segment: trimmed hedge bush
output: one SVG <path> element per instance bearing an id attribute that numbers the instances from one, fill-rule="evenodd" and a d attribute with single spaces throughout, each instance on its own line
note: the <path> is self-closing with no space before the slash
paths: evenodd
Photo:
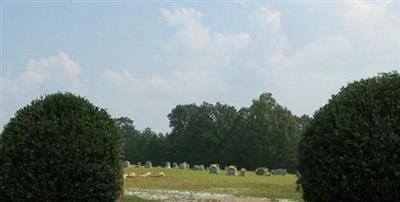
<path id="1" fill-rule="evenodd" d="M 121 191 L 122 185 L 122 168 L 120 163 L 122 154 L 122 138 L 119 130 L 110 116 L 106 111 L 95 106 L 85 99 L 69 93 L 57 93 L 36 99 L 29 105 L 19 110 L 6 126 L 0 137 L 0 201 L 115 201 Z"/>
<path id="2" fill-rule="evenodd" d="M 304 201 L 399 201 L 400 197 L 400 77 L 398 73 L 393 72 L 380 75 L 376 77 L 354 82 L 344 88 L 336 95 L 332 97 L 329 103 L 316 112 L 313 119 L 304 134 L 299 149 L 299 183 L 303 192 Z"/>

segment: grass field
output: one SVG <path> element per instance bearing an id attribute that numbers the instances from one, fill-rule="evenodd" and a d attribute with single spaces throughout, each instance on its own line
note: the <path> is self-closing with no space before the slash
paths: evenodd
<path id="1" fill-rule="evenodd" d="M 134 172 L 137 174 L 143 174 L 150 171 L 154 175 L 158 175 L 160 171 L 165 173 L 166 177 L 138 177 L 125 179 L 124 185 L 125 191 L 136 189 L 147 190 L 168 190 L 191 191 L 217 193 L 232 194 L 236 196 L 247 197 L 265 197 L 271 199 L 289 199 L 295 201 L 301 201 L 301 193 L 296 191 L 296 176 L 291 174 L 284 176 L 256 176 L 254 172 L 248 172 L 248 176 L 244 177 L 240 176 L 228 176 L 223 173 L 219 175 L 214 175 L 204 171 L 198 171 L 174 169 L 156 168 L 149 169 L 143 168 L 135 168 L 131 167 L 125 169 L 125 173 L 130 172 Z M 125 201 L 140 201 L 138 200 L 131 200 L 129 199 Z"/>

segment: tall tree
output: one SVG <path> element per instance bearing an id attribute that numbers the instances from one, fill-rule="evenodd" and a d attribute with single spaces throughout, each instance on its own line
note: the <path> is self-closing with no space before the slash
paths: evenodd
<path id="1" fill-rule="evenodd" d="M 273 168 L 285 167 L 288 168 L 294 168 L 296 161 L 296 148 L 299 140 L 300 132 L 295 116 L 288 110 L 277 103 L 270 93 L 265 93 L 260 95 L 259 99 L 253 101 L 252 105 L 249 108 L 245 118 L 246 129 L 246 142 L 247 148 L 251 153 L 249 157 L 247 166 L 251 168 L 264 165 Z"/>
<path id="2" fill-rule="evenodd" d="M 141 141 L 139 137 L 140 133 L 135 127 L 132 120 L 130 118 L 126 117 L 120 117 L 113 120 L 122 133 L 124 141 L 124 156 L 125 160 L 128 160 L 133 162 L 138 160 L 139 159 L 143 159 L 143 151 Z"/>
<path id="3" fill-rule="evenodd" d="M 171 148 L 172 157 L 178 161 L 185 161 L 195 163 L 200 163 L 207 164 L 224 161 L 223 154 L 224 156 L 224 143 L 231 132 L 234 121 L 237 114 L 234 107 L 218 103 L 214 105 L 208 103 L 204 103 L 199 106 L 193 104 L 187 105 L 179 105 L 169 114 L 170 124 L 172 131 L 168 138 Z"/>

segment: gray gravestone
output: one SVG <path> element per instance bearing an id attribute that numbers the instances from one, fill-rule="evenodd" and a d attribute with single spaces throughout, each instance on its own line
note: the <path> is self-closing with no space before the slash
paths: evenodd
<path id="1" fill-rule="evenodd" d="M 182 162 L 184 163 L 180 163 L 179 166 L 180 169 L 188 169 L 189 166 L 188 165 L 186 162 Z"/>
<path id="2" fill-rule="evenodd" d="M 150 161 L 146 161 L 145 166 L 145 168 L 152 168 L 152 162 Z"/>
<path id="3" fill-rule="evenodd" d="M 194 165 L 193 168 L 193 170 L 197 171 L 201 170 L 201 167 L 198 165 Z"/>
<path id="4" fill-rule="evenodd" d="M 215 164 L 213 164 L 208 168 L 210 169 L 208 169 L 210 174 L 219 174 L 220 170 L 219 166 Z"/>
<path id="5" fill-rule="evenodd" d="M 275 170 L 271 170 L 272 175 L 286 175 L 287 174 L 287 170 L 285 169 L 273 169 Z"/>
<path id="6" fill-rule="evenodd" d="M 257 168 L 256 171 L 256 175 L 264 175 L 269 176 L 270 174 L 269 169 L 265 167 L 259 167 L 261 168 Z"/>
<path id="7" fill-rule="evenodd" d="M 236 176 L 237 174 L 237 168 L 234 166 L 230 166 L 226 168 L 226 174 L 232 176 Z"/>
<path id="8" fill-rule="evenodd" d="M 247 176 L 247 170 L 244 168 L 243 167 L 240 171 L 240 176 Z"/>
<path id="9" fill-rule="evenodd" d="M 124 167 L 130 167 L 130 165 L 131 165 L 129 161 L 124 161 L 123 163 Z"/>

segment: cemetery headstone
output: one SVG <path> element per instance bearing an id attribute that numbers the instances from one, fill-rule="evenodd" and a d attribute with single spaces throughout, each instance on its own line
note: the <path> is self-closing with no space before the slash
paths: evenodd
<path id="1" fill-rule="evenodd" d="M 198 165 L 194 165 L 193 168 L 193 170 L 197 171 L 201 170 L 201 167 Z"/>
<path id="2" fill-rule="evenodd" d="M 268 168 L 264 167 L 260 167 L 256 169 L 256 175 L 264 175 L 268 176 L 271 175 Z"/>
<path id="3" fill-rule="evenodd" d="M 187 162 L 182 162 L 184 163 L 180 163 L 179 166 L 180 169 L 188 169 L 189 166 L 188 166 Z"/>
<path id="4" fill-rule="evenodd" d="M 146 161 L 145 166 L 145 168 L 152 168 L 152 162 L 150 161 Z"/>
<path id="5" fill-rule="evenodd" d="M 247 176 L 247 170 L 244 168 L 243 167 L 240 171 L 240 176 Z"/>
<path id="6" fill-rule="evenodd" d="M 130 162 L 128 161 L 124 161 L 123 163 L 124 167 L 130 167 Z"/>
<path id="7" fill-rule="evenodd" d="M 287 170 L 285 169 L 273 169 L 275 170 L 271 170 L 272 175 L 286 175 L 287 174 Z"/>
<path id="8" fill-rule="evenodd" d="M 216 164 L 212 164 L 209 168 L 209 173 L 212 174 L 219 174 L 220 170 L 219 166 Z"/>
<path id="9" fill-rule="evenodd" d="M 228 166 L 226 169 L 226 174 L 232 176 L 236 176 L 237 174 L 237 168 L 236 167 L 231 165 L 232 166 Z"/>

